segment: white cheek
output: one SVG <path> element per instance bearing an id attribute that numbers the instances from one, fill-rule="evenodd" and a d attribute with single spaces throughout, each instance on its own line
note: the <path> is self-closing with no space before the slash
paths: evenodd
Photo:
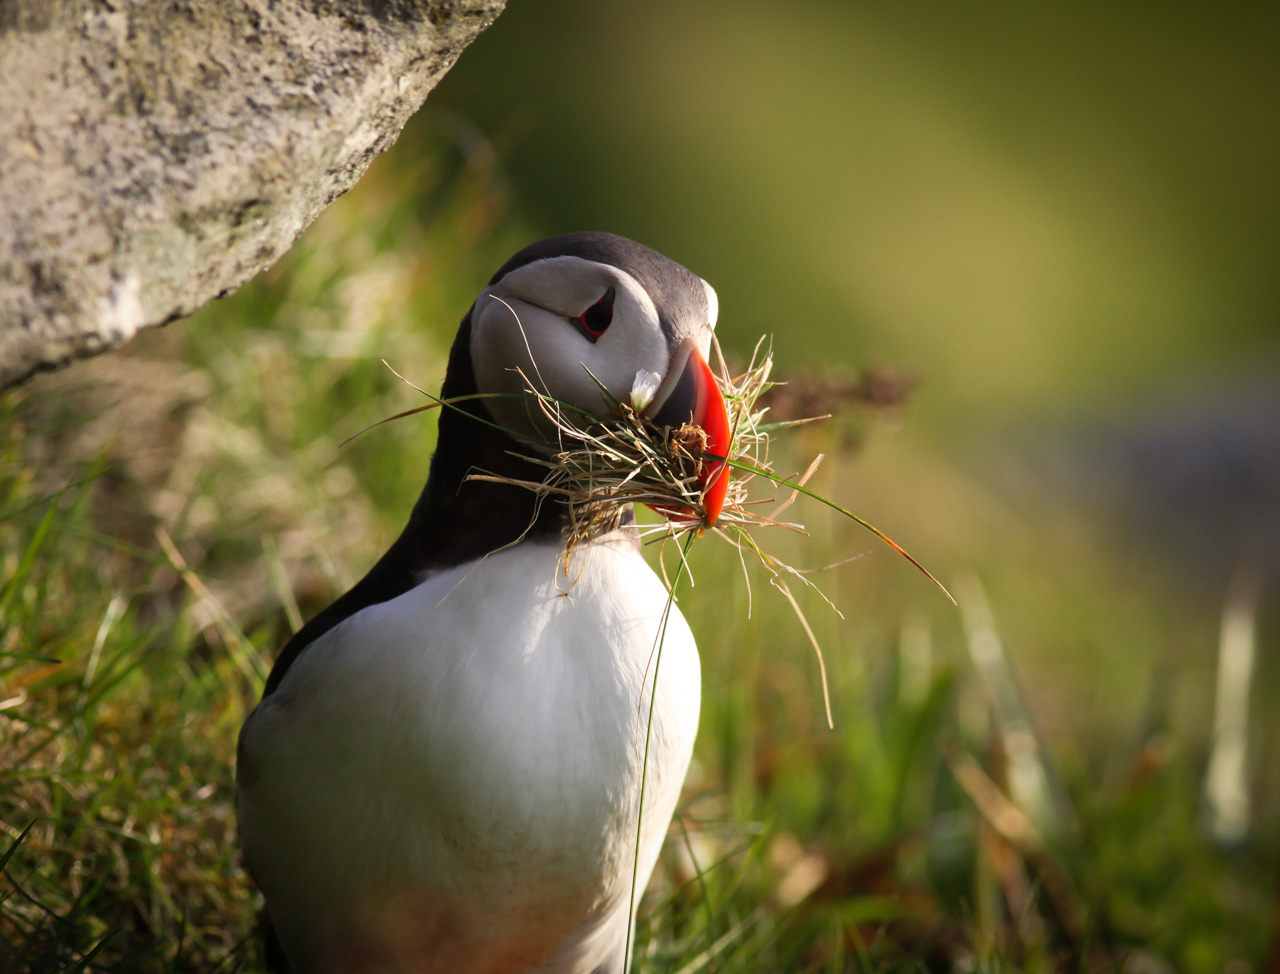
<path id="1" fill-rule="evenodd" d="M 608 331 L 594 344 L 586 343 L 575 382 L 576 388 L 584 398 L 570 400 L 578 404 L 585 404 L 587 395 L 592 395 L 597 402 L 603 397 L 592 376 L 607 388 L 615 401 L 628 402 L 636 371 L 643 370 L 665 375 L 669 364 L 670 354 L 657 323 L 628 317 L 615 321 Z"/>
<path id="2" fill-rule="evenodd" d="M 471 351 L 478 393 L 494 395 L 485 401 L 486 407 L 499 425 L 518 435 L 546 440 L 551 431 L 536 402 L 527 395 L 530 388 L 545 392 L 554 398 L 563 399 L 563 363 L 576 357 L 571 340 L 575 336 L 568 323 L 544 310 L 513 299 L 494 298 L 486 294 L 478 302 L 472 325 Z"/>
<path id="3" fill-rule="evenodd" d="M 513 433 L 549 442 L 554 440 L 554 426 L 527 393 L 531 386 L 558 401 L 603 417 L 614 405 L 600 388 L 602 384 L 616 401 L 627 402 L 637 369 L 665 373 L 670 361 L 665 342 L 655 322 L 621 314 L 599 340 L 592 344 L 567 319 L 516 299 L 482 295 L 473 316 L 471 350 L 478 392 L 497 394 L 484 403 L 498 424 Z"/>

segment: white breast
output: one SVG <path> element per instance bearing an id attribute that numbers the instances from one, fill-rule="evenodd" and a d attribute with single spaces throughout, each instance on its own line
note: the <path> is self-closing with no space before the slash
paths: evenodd
<path id="1" fill-rule="evenodd" d="M 238 803 L 244 850 L 284 947 L 301 970 L 384 969 L 460 972 L 498 969 L 591 972 L 626 936 L 641 766 L 655 655 L 667 593 L 637 553 L 621 543 L 598 543 L 582 548 L 565 576 L 555 546 L 524 544 L 434 576 L 392 601 L 364 609 L 321 637 L 295 663 L 278 689 L 253 712 L 242 734 Z M 658 854 L 689 760 L 697 724 L 701 681 L 695 644 L 684 620 L 674 608 L 665 634 L 650 754 L 637 890 L 642 892 Z"/>

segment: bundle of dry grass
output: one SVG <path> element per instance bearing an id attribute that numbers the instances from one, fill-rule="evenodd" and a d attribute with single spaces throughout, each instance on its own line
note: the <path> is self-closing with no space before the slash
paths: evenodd
<path id="1" fill-rule="evenodd" d="M 666 515 L 666 522 L 641 529 L 647 533 L 676 534 L 691 530 L 701 533 L 712 524 L 718 533 L 774 525 L 802 531 L 801 525 L 779 522 L 754 510 L 770 500 L 749 501 L 750 484 L 759 474 L 774 478 L 768 459 L 769 434 L 783 424 L 767 425 L 756 401 L 771 385 L 772 355 L 762 340 L 745 372 L 731 378 L 722 362 L 716 377 L 728 411 L 731 435 L 727 457 L 709 453 L 707 432 L 689 422 L 677 428 L 659 426 L 645 415 L 645 388 L 640 375 L 629 402 L 620 402 L 601 387 L 611 408 L 607 418 L 589 414 L 528 388 L 543 415 L 556 430 L 556 450 L 548 457 L 526 457 L 548 472 L 542 480 L 515 480 L 477 471 L 471 478 L 520 485 L 542 496 L 559 498 L 568 505 L 571 521 L 568 549 L 616 527 L 621 512 L 628 504 L 645 504 Z M 721 508 L 710 513 L 703 488 L 708 468 L 733 467 Z"/>

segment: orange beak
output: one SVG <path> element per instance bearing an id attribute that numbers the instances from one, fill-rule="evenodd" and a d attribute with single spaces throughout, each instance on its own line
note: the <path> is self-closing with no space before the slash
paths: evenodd
<path id="1" fill-rule="evenodd" d="M 702 489 L 702 500 L 705 511 L 704 527 L 713 527 L 720 514 L 730 480 L 726 463 L 731 439 L 731 432 L 726 407 L 713 373 L 692 338 L 688 338 L 676 349 L 666 376 L 645 413 L 646 417 L 660 427 L 678 428 L 686 423 L 700 427 L 707 435 L 706 457 L 699 479 Z M 688 509 L 680 510 L 655 506 L 655 510 L 671 520 L 692 514 Z"/>

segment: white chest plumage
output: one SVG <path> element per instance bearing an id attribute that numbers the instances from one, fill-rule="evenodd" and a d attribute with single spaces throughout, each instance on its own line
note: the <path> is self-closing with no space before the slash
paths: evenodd
<path id="1" fill-rule="evenodd" d="M 396 599 L 361 610 L 322 636 L 293 664 L 280 687 L 253 712 L 242 734 L 238 803 L 245 857 L 267 897 L 273 925 L 299 972 L 344 970 L 592 972 L 626 940 L 645 728 L 666 591 L 637 553 L 627 543 L 603 541 L 582 547 L 565 575 L 557 546 L 527 543 L 436 574 Z M 645 889 L 679 792 L 696 734 L 700 691 L 697 651 L 687 625 L 673 606 L 663 643 L 649 760 L 637 891 Z"/>

